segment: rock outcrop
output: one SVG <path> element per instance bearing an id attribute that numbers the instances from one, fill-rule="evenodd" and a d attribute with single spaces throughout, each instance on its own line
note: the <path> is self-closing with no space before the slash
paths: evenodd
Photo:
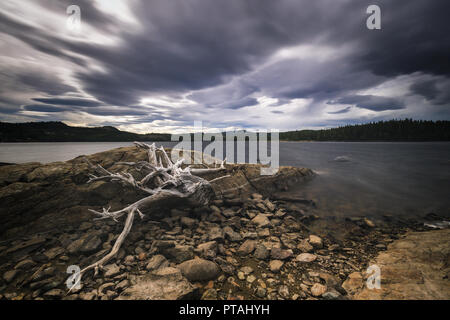
<path id="1" fill-rule="evenodd" d="M 364 275 L 354 275 L 344 283 L 343 287 L 352 293 L 354 299 L 371 300 L 377 299 L 414 300 L 425 300 L 450 299 L 450 229 L 422 232 L 411 232 L 405 235 L 402 239 L 395 241 L 389 245 L 387 250 L 379 254 L 375 260 L 370 263 L 379 267 L 381 272 L 381 282 L 380 289 L 369 289 L 365 284 Z"/>

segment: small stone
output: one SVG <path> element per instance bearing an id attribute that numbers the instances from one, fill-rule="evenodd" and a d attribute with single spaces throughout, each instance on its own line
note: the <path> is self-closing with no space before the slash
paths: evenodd
<path id="1" fill-rule="evenodd" d="M 62 248 L 60 247 L 56 247 L 45 251 L 44 254 L 49 260 L 52 260 L 58 256 L 64 253 L 66 251 Z"/>
<path id="2" fill-rule="evenodd" d="M 270 232 L 268 228 L 264 228 L 258 231 L 258 236 L 262 238 L 267 237 L 271 236 L 270 235 Z"/>
<path id="3" fill-rule="evenodd" d="M 157 269 L 161 268 L 168 267 L 169 264 L 166 258 L 162 255 L 159 254 L 152 257 L 146 267 L 146 270 L 151 271 L 157 270 Z"/>
<path id="4" fill-rule="evenodd" d="M 247 278 L 247 282 L 252 283 L 256 280 L 256 277 L 253 275 L 249 275 Z"/>
<path id="5" fill-rule="evenodd" d="M 308 253 L 301 253 L 303 254 L 299 254 L 296 258 L 296 261 L 304 263 L 309 263 L 315 261 L 317 257 L 316 255 Z"/>
<path id="6" fill-rule="evenodd" d="M 238 233 L 234 231 L 231 227 L 228 226 L 223 229 L 223 233 L 224 232 L 226 238 L 230 241 L 233 242 L 238 242 L 242 240 L 242 236 Z"/>
<path id="7" fill-rule="evenodd" d="M 105 277 L 109 278 L 113 277 L 117 275 L 121 272 L 119 266 L 115 264 L 112 264 L 105 266 L 105 271 L 106 269 L 105 276 Z"/>
<path id="8" fill-rule="evenodd" d="M 328 300 L 338 300 L 340 298 L 340 294 L 334 291 L 329 291 L 325 293 L 321 296 L 325 299 Z"/>
<path id="9" fill-rule="evenodd" d="M 239 247 L 238 252 L 241 255 L 248 255 L 252 253 L 255 249 L 257 242 L 254 240 L 247 240 Z"/>
<path id="10" fill-rule="evenodd" d="M 254 257 L 258 259 L 263 260 L 268 259 L 270 255 L 270 252 L 265 245 L 261 244 L 257 244 L 259 245 L 256 245 L 256 248 L 254 253 Z"/>
<path id="11" fill-rule="evenodd" d="M 366 225 L 371 228 L 374 228 L 375 226 L 374 222 L 366 218 L 363 219 L 365 220 L 363 220 Z"/>
<path id="12" fill-rule="evenodd" d="M 259 214 L 251 220 L 252 222 L 252 223 L 256 224 L 259 228 L 263 228 L 268 226 L 270 225 L 270 221 L 267 217 L 267 216 L 263 214 Z"/>
<path id="13" fill-rule="evenodd" d="M 240 271 L 239 271 L 237 275 L 238 277 L 238 279 L 243 280 L 245 279 L 245 275 L 244 272 Z"/>
<path id="14" fill-rule="evenodd" d="M 278 273 L 282 267 L 284 263 L 283 261 L 277 260 L 272 260 L 271 262 L 270 260 L 269 266 L 270 270 L 275 273 Z"/>
<path id="15" fill-rule="evenodd" d="M 256 290 L 255 295 L 260 298 L 264 298 L 266 296 L 267 292 L 267 290 L 265 288 L 259 287 Z"/>
<path id="16" fill-rule="evenodd" d="M 278 293 L 281 297 L 285 299 L 289 299 L 289 288 L 285 285 L 281 285 L 278 290 Z"/>
<path id="17" fill-rule="evenodd" d="M 138 258 L 140 261 L 144 261 L 147 257 L 147 254 L 145 252 L 141 252 L 140 254 L 139 252 Z"/>
<path id="18" fill-rule="evenodd" d="M 310 290 L 312 295 L 316 297 L 318 297 L 322 295 L 326 292 L 327 288 L 327 287 L 319 283 L 315 283 L 311 288 Z"/>
<path id="19" fill-rule="evenodd" d="M 293 255 L 293 251 L 291 249 L 285 250 L 277 247 L 273 247 L 271 250 L 271 258 L 274 259 L 279 260 L 283 260 L 287 259 Z"/>
<path id="20" fill-rule="evenodd" d="M 269 209 L 269 211 L 273 212 L 275 209 L 276 208 L 274 204 L 268 200 L 265 200 L 264 202 L 265 206 Z"/>
<path id="21" fill-rule="evenodd" d="M 309 243 L 315 248 L 322 248 L 323 244 L 323 242 L 321 238 L 317 236 L 313 235 L 310 235 L 309 238 Z"/>
<path id="22" fill-rule="evenodd" d="M 253 272 L 253 268 L 252 268 L 249 266 L 245 266 L 241 268 L 241 271 L 244 272 L 245 275 L 248 275 L 252 273 Z"/>
<path id="23" fill-rule="evenodd" d="M 125 265 L 130 265 L 134 263 L 135 261 L 135 257 L 131 255 L 129 255 L 125 257 L 124 262 Z"/>
<path id="24" fill-rule="evenodd" d="M 309 243 L 307 240 L 303 240 L 297 245 L 297 249 L 298 249 L 302 252 L 307 253 L 312 251 L 313 249 L 313 248 Z"/>

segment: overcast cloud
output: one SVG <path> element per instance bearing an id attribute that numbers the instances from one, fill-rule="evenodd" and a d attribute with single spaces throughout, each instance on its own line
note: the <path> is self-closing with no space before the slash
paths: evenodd
<path id="1" fill-rule="evenodd" d="M 192 129 L 195 120 L 201 120 L 209 130 L 237 128 L 285 130 L 307 128 L 319 128 L 395 118 L 450 120 L 450 34 L 448 24 L 450 4 L 447 0 L 313 0 L 141 0 L 60 0 L 1 0 L 0 8 L 0 121 L 17 122 L 59 120 L 69 124 L 94 126 L 113 125 L 125 130 L 140 132 L 180 132 Z M 66 7 L 72 3 L 81 7 L 82 32 L 74 33 L 66 27 Z M 366 29 L 367 8 L 371 3 L 381 6 L 381 30 Z"/>

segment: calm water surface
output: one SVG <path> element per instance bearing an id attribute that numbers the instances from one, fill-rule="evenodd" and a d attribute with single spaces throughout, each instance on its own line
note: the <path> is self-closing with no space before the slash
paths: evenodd
<path id="1" fill-rule="evenodd" d="M 414 216 L 433 212 L 450 216 L 450 143 L 403 143 L 373 142 L 369 143 L 359 142 L 280 142 L 280 164 L 311 168 L 318 174 L 313 180 L 296 188 L 295 192 L 304 197 L 315 200 L 317 204 L 317 214 L 340 216 L 359 216 L 363 215 L 376 217 L 385 214 Z M 131 146 L 129 142 L 111 142 L 99 143 L 0 143 L 0 162 L 17 163 L 36 161 L 44 163 L 69 160 L 82 154 L 90 154 L 124 146 Z M 158 143 L 170 148 L 174 142 Z M 337 156 L 343 161 L 336 161 Z"/>

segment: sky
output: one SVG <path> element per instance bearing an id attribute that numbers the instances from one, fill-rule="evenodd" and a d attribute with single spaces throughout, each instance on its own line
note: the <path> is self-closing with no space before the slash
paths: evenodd
<path id="1" fill-rule="evenodd" d="M 450 2 L 445 0 L 198 0 L 1 0 L 0 5 L 0 122 L 59 121 L 78 126 L 114 126 L 120 129 L 139 133 L 158 132 L 174 133 L 192 131 L 195 121 L 202 121 L 205 131 L 241 129 L 256 130 L 269 129 L 287 130 L 324 128 L 382 120 L 410 118 L 428 120 L 450 120 Z M 367 29 L 366 22 L 370 15 L 366 11 L 369 5 L 378 5 L 381 10 L 381 29 Z M 73 16 L 67 12 L 68 5 L 77 5 L 81 12 L 79 29 L 70 28 Z"/>

